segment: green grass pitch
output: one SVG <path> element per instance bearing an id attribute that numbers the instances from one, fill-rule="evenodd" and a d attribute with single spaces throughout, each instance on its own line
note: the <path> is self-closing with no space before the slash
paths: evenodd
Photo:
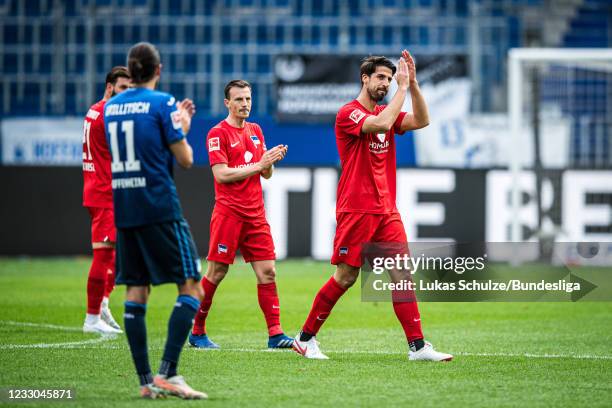
<path id="1" fill-rule="evenodd" d="M 207 324 L 210 337 L 224 348 L 220 351 L 184 350 L 179 370 L 194 387 L 208 392 L 209 401 L 143 401 L 138 398 L 138 385 L 124 335 L 108 342 L 80 332 L 85 310 L 85 290 L 89 258 L 73 259 L 0 259 L 0 387 L 35 388 L 74 388 L 76 395 L 72 403 L 42 402 L 40 406 L 67 406 L 134 407 L 147 405 L 216 406 L 412 406 L 498 406 L 610 406 L 612 399 L 612 303 L 424 303 L 420 305 L 426 337 L 440 350 L 456 354 L 451 363 L 408 362 L 405 338 L 389 303 L 361 303 L 359 287 L 353 288 L 342 298 L 318 337 L 330 361 L 309 361 L 290 351 L 265 352 L 267 336 L 263 317 L 258 307 L 254 275 L 247 264 L 235 264 L 218 290 Z M 331 264 L 288 260 L 277 265 L 282 325 L 293 336 L 305 319 L 316 291 L 333 271 Z M 156 370 L 163 347 L 166 325 L 177 291 L 172 285 L 154 288 L 147 315 L 151 364 Z M 124 287 L 118 287 L 110 300 L 116 320 L 121 320 Z M 34 325 L 25 323 L 56 325 L 66 329 Z M 24 407 L 37 404 L 19 403 Z"/>

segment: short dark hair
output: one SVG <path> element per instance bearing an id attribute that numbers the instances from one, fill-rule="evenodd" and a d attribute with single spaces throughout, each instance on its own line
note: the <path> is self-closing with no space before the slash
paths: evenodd
<path id="1" fill-rule="evenodd" d="M 368 56 L 362 60 L 360 67 L 360 79 L 362 86 L 363 84 L 362 76 L 365 75 L 369 76 L 373 74 L 378 66 L 383 66 L 391 69 L 393 75 L 395 74 L 396 68 L 392 61 L 387 58 L 383 56 Z"/>
<path id="2" fill-rule="evenodd" d="M 118 79 L 121 78 L 125 78 L 130 79 L 129 71 L 128 71 L 127 67 L 123 66 L 115 66 L 107 73 L 105 81 L 105 84 L 109 84 L 115 85 Z"/>
<path id="3" fill-rule="evenodd" d="M 158 50 L 153 44 L 146 42 L 140 42 L 131 47 L 128 53 L 127 62 L 129 73 L 133 82 L 137 84 L 148 82 L 150 80 L 154 77 L 156 69 L 160 64 L 160 55 Z"/>
<path id="4" fill-rule="evenodd" d="M 245 80 L 237 79 L 231 81 L 227 83 L 224 89 L 224 93 L 225 99 L 229 99 L 231 87 L 232 88 L 236 87 L 241 88 L 247 88 L 252 89 L 250 83 Z"/>

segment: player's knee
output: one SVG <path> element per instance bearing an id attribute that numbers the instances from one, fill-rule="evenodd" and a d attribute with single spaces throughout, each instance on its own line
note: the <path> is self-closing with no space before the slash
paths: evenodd
<path id="1" fill-rule="evenodd" d="M 275 280 L 276 275 L 276 271 L 274 266 L 270 266 L 272 267 L 266 268 L 262 271 L 263 278 L 268 281 L 271 282 Z"/>
<path id="2" fill-rule="evenodd" d="M 210 264 L 206 274 L 206 278 L 213 284 L 217 285 L 223 280 L 227 273 L 230 265 L 215 262 Z"/>
<path id="3" fill-rule="evenodd" d="M 344 288 L 348 288 L 352 286 L 356 281 L 359 274 L 359 268 L 351 267 L 347 265 L 338 266 L 334 275 L 335 279 L 340 286 Z"/>

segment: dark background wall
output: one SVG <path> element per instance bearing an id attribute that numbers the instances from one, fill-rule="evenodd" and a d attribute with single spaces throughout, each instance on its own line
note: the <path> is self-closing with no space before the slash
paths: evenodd
<path id="1" fill-rule="evenodd" d="M 9 256 L 28 255 L 40 256 L 49 255 L 78 255 L 90 253 L 90 220 L 86 209 L 82 207 L 82 170 L 78 167 L 0 167 L 0 178 L 4 183 L 0 220 L 0 254 Z M 454 172 L 455 186 L 453 192 L 419 192 L 419 203 L 436 202 L 444 206 L 445 219 L 442 224 L 435 226 L 419 226 L 419 236 L 432 237 L 450 237 L 460 242 L 485 240 L 485 170 L 459 170 Z M 189 170 L 175 169 L 175 178 L 185 217 L 190 225 L 200 256 L 207 256 L 210 217 L 214 204 L 214 187 L 212 174 L 208 166 L 196 167 Z M 307 257 L 312 255 L 312 239 L 323 239 L 313 224 L 313 200 L 320 200 L 324 197 L 314 197 L 312 187 L 310 191 L 299 192 L 289 191 L 287 199 L 287 256 L 292 257 Z"/>
<path id="2" fill-rule="evenodd" d="M 89 216 L 86 209 L 82 207 L 82 170 L 77 167 L 0 167 L 0 178 L 3 182 L 3 195 L 1 200 L 0 233 L 0 255 L 64 255 L 87 254 L 91 252 Z M 187 171 L 176 169 L 175 176 L 185 216 L 192 228 L 193 235 L 202 256 L 206 255 L 210 216 L 214 203 L 214 190 L 211 172 L 208 167 L 196 167 Z"/>

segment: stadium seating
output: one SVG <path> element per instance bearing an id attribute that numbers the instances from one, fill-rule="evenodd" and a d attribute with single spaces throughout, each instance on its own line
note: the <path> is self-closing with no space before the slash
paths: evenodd
<path id="1" fill-rule="evenodd" d="M 80 115 L 103 90 L 102 79 L 109 66 L 124 63 L 126 50 L 135 42 L 145 39 L 159 46 L 164 64 L 163 90 L 195 99 L 200 113 L 215 116 L 224 110 L 220 97 L 223 83 L 237 77 L 248 78 L 254 85 L 256 115 L 273 115 L 275 107 L 273 61 L 279 53 L 394 54 L 402 47 L 408 47 L 415 54 L 465 54 L 481 63 L 471 66 L 470 75 L 474 81 L 475 91 L 473 110 L 486 112 L 506 110 L 506 57 L 508 48 L 525 45 L 533 32 L 540 30 L 540 46 L 608 47 L 612 42 L 610 1 L 604 0 L 563 0 L 556 5 L 544 0 L 358 0 L 342 1 L 320 0 L 68 0 L 61 2 L 38 0 L 25 1 L 3 0 L 0 4 L 0 70 L 3 74 L 0 83 L 0 113 L 4 116 L 29 115 Z M 540 21 L 529 16 L 549 14 L 565 21 L 557 36 L 545 33 Z"/>

